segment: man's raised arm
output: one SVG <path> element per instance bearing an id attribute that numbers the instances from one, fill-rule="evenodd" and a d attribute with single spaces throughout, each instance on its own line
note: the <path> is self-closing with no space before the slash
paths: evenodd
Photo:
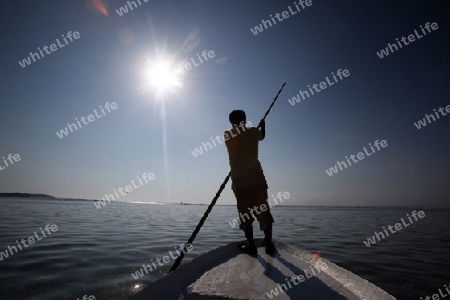
<path id="1" fill-rule="evenodd" d="M 266 134 L 265 127 L 265 122 L 264 120 L 260 120 L 260 122 L 258 126 L 259 129 L 260 127 L 260 131 L 262 135 L 262 139 L 260 140 L 263 140 L 264 139 Z"/>

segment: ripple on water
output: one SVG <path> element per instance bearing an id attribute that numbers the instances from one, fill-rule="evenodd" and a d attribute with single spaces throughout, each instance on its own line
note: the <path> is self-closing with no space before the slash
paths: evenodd
<path id="1" fill-rule="evenodd" d="M 30 237 L 46 224 L 57 224 L 59 230 L 50 236 L 0 262 L 0 294 L 13 299 L 36 300 L 75 299 L 84 295 L 94 295 L 99 299 L 124 299 L 164 275 L 171 267 L 173 261 L 135 281 L 130 274 L 147 264 L 173 251 L 188 239 L 207 207 L 191 205 L 160 205 L 111 203 L 99 210 L 94 207 L 92 202 L 76 201 L 71 202 L 26 200 L 4 201 L 4 206 L 0 213 L 0 252 L 17 239 Z M 348 209 L 277 207 L 272 211 L 275 219 L 274 235 L 276 239 L 313 252 L 320 251 L 322 256 L 376 284 L 401 299 L 416 298 L 432 293 L 449 281 L 450 257 L 448 253 L 450 236 L 447 218 L 448 212 L 430 210 L 425 218 L 369 247 L 362 242 L 384 226 L 396 223 L 412 209 Z M 236 206 L 217 206 L 213 210 L 196 238 L 193 251 L 188 253 L 183 263 L 229 242 L 244 239 L 242 231 L 231 227 L 228 222 L 237 217 Z M 255 223 L 255 237 L 263 237 L 262 233 Z"/>

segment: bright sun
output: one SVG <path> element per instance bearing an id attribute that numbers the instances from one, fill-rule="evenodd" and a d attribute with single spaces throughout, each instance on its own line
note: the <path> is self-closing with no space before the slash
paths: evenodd
<path id="1" fill-rule="evenodd" d="M 178 70 L 172 67 L 169 64 L 162 62 L 151 65 L 148 71 L 149 81 L 151 86 L 159 90 L 164 90 L 169 89 L 175 87 L 182 87 L 181 79 L 178 75 Z"/>

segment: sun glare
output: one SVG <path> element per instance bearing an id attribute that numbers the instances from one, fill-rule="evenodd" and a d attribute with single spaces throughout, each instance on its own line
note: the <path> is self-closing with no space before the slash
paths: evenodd
<path id="1" fill-rule="evenodd" d="M 174 68 L 173 68 L 168 64 L 162 62 L 152 65 L 148 70 L 149 80 L 150 85 L 155 88 L 160 90 L 164 90 L 175 87 L 182 87 L 181 78 L 177 75 L 178 71 Z"/>

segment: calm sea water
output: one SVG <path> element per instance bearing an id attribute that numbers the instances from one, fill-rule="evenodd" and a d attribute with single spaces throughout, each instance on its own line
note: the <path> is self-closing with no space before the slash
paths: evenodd
<path id="1" fill-rule="evenodd" d="M 125 203 L 112 203 L 97 210 L 91 201 L 78 201 L 23 199 L 1 199 L 0 224 L 0 251 L 5 251 L 7 247 L 16 245 L 15 241 L 33 236 L 35 231 L 41 236 L 39 228 L 56 223 L 58 231 L 0 262 L 0 298 L 25 300 L 78 299 L 85 295 L 93 295 L 98 299 L 125 299 L 160 277 L 171 268 L 173 261 L 136 281 L 131 274 L 153 259 L 161 258 L 185 243 L 208 206 L 188 205 L 164 205 Z M 335 208 L 275 207 L 273 213 L 275 220 L 274 235 L 276 240 L 296 246 L 312 252 L 320 251 L 322 256 L 372 282 L 399 299 L 417 299 L 426 295 L 431 295 L 450 282 L 450 211 L 425 209 L 425 217 L 370 247 L 366 247 L 362 242 L 384 226 L 397 223 L 414 209 Z M 186 255 L 184 263 L 208 251 L 230 242 L 243 239 L 243 233 L 227 223 L 237 216 L 234 206 L 215 206 L 194 243 L 194 249 Z M 256 237 L 263 237 L 258 231 Z"/>

